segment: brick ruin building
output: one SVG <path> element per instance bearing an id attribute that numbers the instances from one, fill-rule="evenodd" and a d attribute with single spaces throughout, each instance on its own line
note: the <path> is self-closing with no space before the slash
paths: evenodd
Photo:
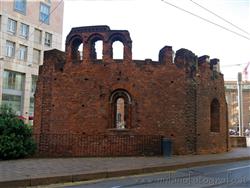
<path id="1" fill-rule="evenodd" d="M 143 60 L 132 60 L 132 43 L 129 32 L 125 30 L 112 30 L 107 26 L 90 26 L 84 27 L 72 28 L 66 39 L 66 52 L 52 50 L 45 52 L 44 63 L 40 68 L 35 97 L 35 109 L 34 130 L 41 154 L 68 156 L 100 156 L 161 154 L 161 138 L 166 137 L 172 141 L 173 154 L 198 154 L 223 152 L 228 150 L 228 138 L 227 111 L 223 76 L 219 71 L 219 59 L 210 60 L 208 56 L 198 57 L 189 50 L 181 49 L 174 54 L 170 46 L 163 47 L 159 52 L 159 61 L 153 61 L 149 59 Z M 113 59 L 112 43 L 119 41 L 123 44 L 123 59 Z M 102 58 L 97 60 L 95 45 L 98 40 L 103 42 Z"/>

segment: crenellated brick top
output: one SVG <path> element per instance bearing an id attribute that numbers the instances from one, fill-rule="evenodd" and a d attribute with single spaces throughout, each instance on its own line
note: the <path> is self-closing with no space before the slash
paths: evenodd
<path id="1" fill-rule="evenodd" d="M 92 26 L 78 27 L 72 28 L 66 39 L 66 56 L 64 63 L 60 66 L 62 71 L 66 67 L 75 67 L 76 64 L 83 65 L 98 64 L 102 65 L 104 64 L 119 63 L 126 64 L 131 63 L 141 65 L 175 65 L 179 69 L 184 69 L 189 72 L 191 77 L 197 74 L 198 69 L 202 72 L 209 69 L 215 72 L 220 72 L 219 61 L 218 59 L 214 59 L 210 60 L 209 56 L 205 55 L 198 58 L 192 51 L 183 48 L 176 51 L 175 56 L 171 46 L 164 46 L 159 52 L 159 57 L 158 61 L 152 61 L 151 59 L 139 60 L 132 60 L 132 41 L 130 37 L 129 31 L 125 30 L 111 30 L 109 26 L 105 25 L 98 25 L 96 26 Z M 123 59 L 113 59 L 113 43 L 117 41 L 121 42 L 123 45 Z M 95 45 L 97 41 L 102 41 L 102 58 L 97 59 L 96 49 Z"/>

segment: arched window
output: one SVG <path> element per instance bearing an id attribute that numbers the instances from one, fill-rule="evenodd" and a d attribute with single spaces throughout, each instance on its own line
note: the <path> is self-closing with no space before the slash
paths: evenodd
<path id="1" fill-rule="evenodd" d="M 123 98 L 121 97 L 117 99 L 116 104 L 116 111 L 115 113 L 116 119 L 115 123 L 116 121 L 116 127 L 119 128 L 125 128 L 126 123 L 124 118 L 125 114 L 124 115 L 125 109 L 125 102 Z"/>
<path id="2" fill-rule="evenodd" d="M 103 55 L 103 41 L 101 40 L 96 40 L 98 41 L 93 41 L 93 43 L 91 45 L 91 57 L 93 60 L 102 59 Z"/>
<path id="3" fill-rule="evenodd" d="M 71 58 L 73 63 L 77 63 L 83 60 L 83 44 L 81 39 L 79 38 L 77 38 L 72 41 L 71 50 Z"/>
<path id="4" fill-rule="evenodd" d="M 79 60 L 83 60 L 83 43 L 81 43 L 78 48 L 78 50 Z"/>
<path id="5" fill-rule="evenodd" d="M 211 132 L 219 132 L 220 130 L 220 105 L 218 100 L 217 99 L 213 99 L 210 106 L 210 128 Z"/>
<path id="6" fill-rule="evenodd" d="M 123 59 L 124 57 L 124 47 L 123 43 L 119 41 L 115 41 L 114 43 L 113 41 L 112 48 L 112 55 L 113 57 L 111 58 L 116 59 Z"/>
<path id="7" fill-rule="evenodd" d="M 103 45 L 104 37 L 100 34 L 94 33 L 96 34 L 91 35 L 87 40 L 90 46 L 89 45 L 90 49 L 90 58 L 93 60 L 103 59 Z"/>
<path id="8" fill-rule="evenodd" d="M 113 92 L 110 98 L 111 110 L 112 128 L 123 129 L 129 128 L 130 127 L 131 111 L 131 98 L 127 91 L 123 90 L 117 90 Z"/>

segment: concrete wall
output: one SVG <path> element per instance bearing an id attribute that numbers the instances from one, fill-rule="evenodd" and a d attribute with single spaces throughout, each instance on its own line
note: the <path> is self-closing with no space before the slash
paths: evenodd
<path id="1" fill-rule="evenodd" d="M 248 141 L 249 143 L 249 138 L 242 136 L 230 136 L 230 143 L 231 147 L 245 147 L 249 146 Z"/>

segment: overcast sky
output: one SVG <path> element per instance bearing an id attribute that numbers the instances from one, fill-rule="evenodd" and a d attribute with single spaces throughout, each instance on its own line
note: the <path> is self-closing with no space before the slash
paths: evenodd
<path id="1" fill-rule="evenodd" d="M 165 3 L 161 0 L 65 0 L 63 39 L 64 41 L 71 28 L 75 27 L 97 25 L 108 25 L 112 29 L 120 29 L 129 31 L 133 42 L 133 59 L 142 59 L 150 58 L 154 60 L 158 60 L 158 54 L 160 49 L 165 45 L 172 46 L 174 51 L 176 51 L 181 48 L 185 48 L 190 50 L 198 56 L 209 55 L 211 59 L 216 58 L 220 59 L 222 72 L 225 76 L 225 80 L 231 80 L 237 78 L 237 72 L 242 71 L 243 68 L 250 59 L 250 0 L 170 0 L 165 0 Z M 172 4 L 204 18 L 234 32 L 240 35 L 235 34 L 191 15 L 166 3 L 168 2 Z M 204 7 L 222 17 L 233 24 L 244 30 L 244 32 L 223 21 L 215 16 L 207 12 L 193 3 L 196 2 Z M 229 66 L 227 65 L 244 64 L 240 66 Z"/>

